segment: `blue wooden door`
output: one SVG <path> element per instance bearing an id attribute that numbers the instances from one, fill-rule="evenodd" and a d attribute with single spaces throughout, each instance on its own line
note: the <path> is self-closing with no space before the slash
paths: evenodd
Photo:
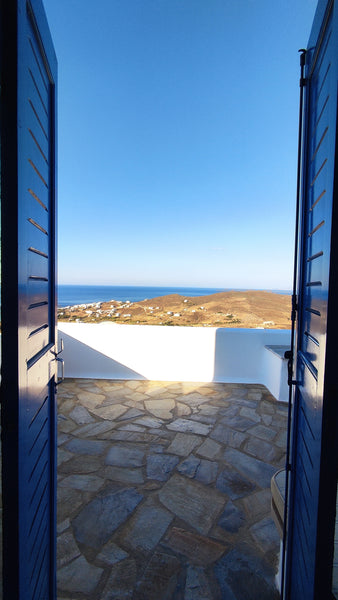
<path id="1" fill-rule="evenodd" d="M 338 9 L 337 2 L 325 0 L 319 3 L 306 56 L 305 75 L 305 111 L 302 153 L 302 202 L 300 220 L 300 248 L 298 302 L 296 385 L 295 389 L 290 494 L 290 505 L 287 546 L 286 598 L 294 600 L 330 599 L 330 571 L 332 564 L 334 509 L 337 467 L 337 448 L 335 439 L 338 396 L 337 375 L 337 267 L 337 183 L 336 170 L 337 117 Z"/>
<path id="2" fill-rule="evenodd" d="M 55 303 L 56 103 L 56 60 L 41 0 L 14 0 L 1 3 L 1 55 L 2 69 L 1 92 L 1 189 L 2 235 L 2 459 L 3 485 L 3 586 L 5 599 L 46 600 L 55 598 L 55 508 L 56 504 L 55 433 L 56 322 Z"/>

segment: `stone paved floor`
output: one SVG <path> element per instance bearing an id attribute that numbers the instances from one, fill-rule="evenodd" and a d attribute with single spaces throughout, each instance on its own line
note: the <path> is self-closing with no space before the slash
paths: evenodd
<path id="1" fill-rule="evenodd" d="M 67 380 L 59 386 L 58 491 L 58 599 L 123 600 L 272 600 L 280 598 L 274 584 L 280 540 L 270 515 L 270 477 L 284 462 L 286 427 L 286 406 L 277 402 L 263 386 L 238 384 L 211 384 L 92 380 Z"/>

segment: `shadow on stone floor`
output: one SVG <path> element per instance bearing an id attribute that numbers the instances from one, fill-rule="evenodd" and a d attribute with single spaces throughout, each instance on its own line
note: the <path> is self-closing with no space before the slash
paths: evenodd
<path id="1" fill-rule="evenodd" d="M 59 386 L 58 403 L 58 599 L 123 600 L 273 600 L 279 598 L 274 582 L 278 559 L 279 538 L 270 515 L 270 480 L 273 473 L 284 464 L 287 407 L 274 399 L 265 387 L 259 385 L 97 380 L 67 380 Z"/>

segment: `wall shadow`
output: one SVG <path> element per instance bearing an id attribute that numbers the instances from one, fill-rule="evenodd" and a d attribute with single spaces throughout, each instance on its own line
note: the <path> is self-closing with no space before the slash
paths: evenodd
<path id="1" fill-rule="evenodd" d="M 148 379 L 141 374 L 121 363 L 104 354 L 64 332 L 60 330 L 59 336 L 64 342 L 64 349 L 61 356 L 65 364 L 65 377 L 80 378 L 125 379 L 131 379 L 144 380 Z M 71 370 L 66 365 L 71 365 Z"/>

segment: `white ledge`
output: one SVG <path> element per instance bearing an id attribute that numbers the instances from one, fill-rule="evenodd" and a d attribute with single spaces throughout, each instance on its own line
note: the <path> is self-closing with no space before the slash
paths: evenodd
<path id="1" fill-rule="evenodd" d="M 276 398 L 283 401 L 287 400 L 287 378 L 283 379 L 282 368 L 284 362 L 264 347 L 268 345 L 290 345 L 290 330 L 277 330 L 201 327 L 175 327 L 132 325 L 122 325 L 106 322 L 98 324 L 68 323 L 60 323 L 59 325 L 59 335 L 64 341 L 65 376 L 77 378 L 132 379 L 145 379 L 163 381 L 183 381 L 249 383 L 259 383 L 265 385 Z"/>

